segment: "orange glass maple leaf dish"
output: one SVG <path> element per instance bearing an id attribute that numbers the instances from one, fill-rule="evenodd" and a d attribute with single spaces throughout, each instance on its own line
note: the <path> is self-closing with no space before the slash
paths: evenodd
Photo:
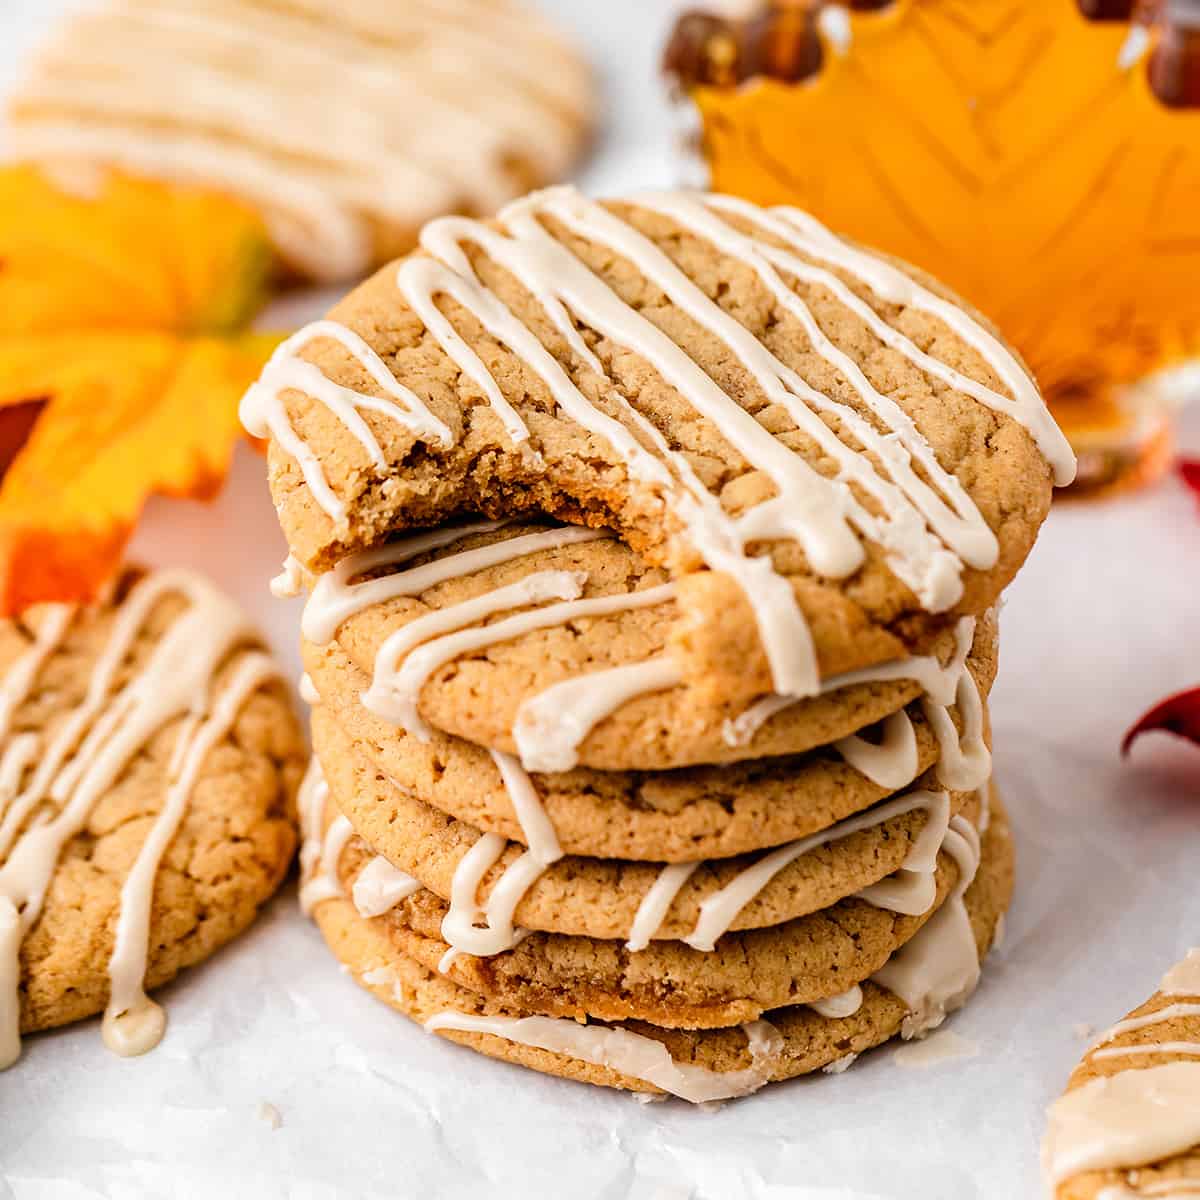
<path id="1" fill-rule="evenodd" d="M 153 494 L 195 498 L 209 497 L 224 478 L 241 431 L 237 415 L 238 400 L 260 370 L 278 339 L 241 332 L 262 301 L 270 262 L 269 244 L 258 216 L 225 196 L 112 175 L 94 196 L 68 196 L 33 167 L 0 168 L 0 567 L 0 615 L 14 615 L 33 602 L 92 600 L 116 568 L 145 501 Z"/>
<path id="2" fill-rule="evenodd" d="M 700 120 L 700 145 L 711 186 L 761 203 L 798 205 L 840 231 L 930 270 L 984 311 L 1023 352 L 1080 455 L 1079 490 L 1109 489 L 1154 476 L 1170 463 L 1166 387 L 1148 377 L 1200 349 L 1200 0 L 858 0 L 834 5 L 821 0 L 765 1 L 740 21 L 692 12 L 678 22 L 664 64 Z"/>

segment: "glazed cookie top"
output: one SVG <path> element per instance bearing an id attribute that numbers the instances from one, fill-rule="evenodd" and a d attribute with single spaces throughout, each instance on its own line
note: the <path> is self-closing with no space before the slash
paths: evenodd
<path id="1" fill-rule="evenodd" d="M 241 611 L 200 576 L 172 568 L 146 574 L 126 572 L 102 604 L 84 609 L 44 604 L 0 625 L 0 1064 L 9 1065 L 19 1054 L 18 1030 L 40 1029 L 104 1010 L 104 1040 L 119 1054 L 141 1053 L 158 1042 L 164 1014 L 144 993 L 238 933 L 282 879 L 294 848 L 292 800 L 304 757 L 302 737 L 277 671 Z"/>
<path id="2" fill-rule="evenodd" d="M 319 692 L 348 725 L 375 717 L 425 741 L 435 728 L 518 755 L 531 771 L 565 771 L 580 763 L 602 769 L 659 769 L 794 753 L 843 739 L 920 697 L 949 759 L 958 742 L 949 723 L 934 713 L 956 702 L 977 741 L 996 664 L 995 616 L 962 619 L 935 639 L 927 652 L 826 679 L 816 697 L 737 700 L 711 682 L 701 685 L 682 678 L 666 640 L 676 608 L 675 588 L 627 547 L 600 531 L 475 523 L 401 539 L 352 557 L 316 581 L 302 620 L 305 662 Z"/>
<path id="3" fill-rule="evenodd" d="M 541 1071 L 594 1084 L 671 1094 L 696 1102 L 727 1099 L 751 1093 L 770 1081 L 790 1078 L 820 1069 L 845 1070 L 859 1054 L 899 1033 L 911 1015 L 910 1002 L 874 982 L 863 984 L 861 1002 L 854 1011 L 827 1016 L 805 1005 L 782 1008 L 741 1027 L 681 1031 L 634 1021 L 617 1026 L 527 1015 L 458 985 L 398 950 L 384 923 L 362 917 L 350 901 L 335 895 L 320 903 L 314 915 L 334 953 L 359 983 L 387 1004 L 446 1037 L 484 1053 Z M 987 855 L 962 904 L 970 941 L 961 948 L 978 961 L 986 954 L 1011 892 L 1011 855 L 1002 848 Z M 930 972 L 923 983 L 931 987 L 935 972 Z"/>
<path id="4" fill-rule="evenodd" d="M 1200 950 L 1194 950 L 1165 975 L 1155 996 L 1097 1039 L 1071 1078 L 1066 1094 L 1051 1106 L 1042 1157 L 1047 1182 L 1057 1200 L 1139 1200 L 1143 1197 L 1171 1198 L 1200 1193 Z"/>
<path id="5" fill-rule="evenodd" d="M 925 277 L 839 240 L 797 210 L 763 210 L 728 197 L 665 193 L 600 204 L 562 187 L 517 201 L 492 224 L 450 218 L 425 227 L 420 252 L 382 270 L 321 321 L 286 342 L 247 397 L 242 414 L 250 431 L 271 438 L 270 485 L 294 557 L 319 572 L 398 527 L 435 526 L 464 513 L 545 512 L 577 523 L 608 526 L 677 581 L 679 663 L 693 678 L 714 677 L 730 691 L 815 695 L 823 675 L 898 656 L 957 613 L 981 614 L 1021 565 L 1047 509 L 1052 483 L 1072 478 L 1074 460 L 1023 365 L 977 318 Z"/>
<path id="6" fill-rule="evenodd" d="M 280 254 L 296 270 L 320 280 L 358 279 L 375 264 L 412 246 L 424 221 L 447 212 L 489 213 L 529 188 L 564 176 L 589 134 L 594 100 L 589 71 L 577 53 L 541 15 L 515 0 L 338 0 L 295 0 L 283 6 L 264 0 L 109 0 L 101 8 L 75 15 L 41 54 L 10 103 L 9 148 L 17 157 L 74 169 L 108 167 L 227 190 L 262 208 Z"/>

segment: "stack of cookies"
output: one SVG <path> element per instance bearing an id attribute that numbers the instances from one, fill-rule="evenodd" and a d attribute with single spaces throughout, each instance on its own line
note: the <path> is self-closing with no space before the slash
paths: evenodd
<path id="1" fill-rule="evenodd" d="M 455 1042 L 553 1074 L 702 1102 L 746 1094 L 770 1081 L 845 1065 L 888 1037 L 924 1035 L 970 995 L 1011 892 L 1012 850 L 1005 813 L 991 789 L 987 698 L 998 660 L 995 602 L 1030 550 L 1055 485 L 1070 479 L 1074 461 L 1023 366 L 980 318 L 920 273 L 840 240 L 802 213 L 698 194 L 658 194 L 600 204 L 561 188 L 520 200 L 489 223 L 452 217 L 426 226 L 419 251 L 370 278 L 329 316 L 287 341 L 243 403 L 246 426 L 269 441 L 271 489 L 292 552 L 277 590 L 309 588 L 302 642 L 316 755 L 301 799 L 306 828 L 302 898 L 349 972 L 387 1003 Z"/>

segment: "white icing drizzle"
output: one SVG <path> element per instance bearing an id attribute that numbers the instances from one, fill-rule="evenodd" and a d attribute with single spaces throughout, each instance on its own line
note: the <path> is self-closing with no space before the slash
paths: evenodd
<path id="1" fill-rule="evenodd" d="M 153 572 L 138 582 L 114 614 L 107 641 L 94 666 L 85 695 L 44 748 L 24 789 L 5 804 L 0 830 L 0 1063 L 7 1066 L 19 1055 L 19 949 L 24 935 L 38 921 L 62 848 L 84 828 L 95 805 L 160 728 L 183 718 L 169 772 L 170 784 L 166 801 L 123 889 L 116 950 L 110 963 L 114 997 L 106 1039 L 133 1053 L 149 1048 L 161 1033 L 161 1020 L 141 994 L 149 900 L 159 860 L 182 816 L 194 780 L 209 749 L 234 720 L 241 702 L 270 676 L 264 657 L 251 653 L 235 670 L 231 686 L 213 702 L 209 695 L 214 674 L 229 655 L 254 637 L 241 612 L 201 577 L 182 569 Z M 163 598 L 175 594 L 189 602 L 154 646 L 144 666 L 115 693 L 114 682 L 148 617 Z M 122 1007 L 132 1014 L 128 1041 L 113 1032 Z M 32 686 L 32 677 L 10 684 L 13 695 Z M 57 806 L 54 815 L 38 816 L 48 799 Z M 8 784 L 11 788 L 17 769 L 10 758 Z"/>
<path id="2" fill-rule="evenodd" d="M 1043 1146 L 1043 1164 L 1048 1180 L 1055 1185 L 1082 1172 L 1133 1167 L 1159 1161 L 1185 1151 L 1200 1143 L 1200 1062 L 1178 1061 L 1141 1069 L 1130 1069 L 1092 1080 L 1060 1097 L 1050 1108 L 1048 1129 Z"/>
<path id="3" fill-rule="evenodd" d="M 1165 1041 L 1151 1044 L 1104 1048 L 1093 1051 L 1092 1059 L 1110 1059 L 1124 1057 L 1136 1057 L 1150 1055 L 1172 1055 L 1194 1057 L 1200 1057 L 1200 1043 L 1181 1041 Z"/>
<path id="4" fill-rule="evenodd" d="M 645 949 L 661 927 L 667 914 L 683 886 L 684 886 L 702 862 L 666 864 L 639 904 L 626 945 L 627 949 L 635 952 Z"/>
<path id="5" fill-rule="evenodd" d="M 288 599 L 299 595 L 303 589 L 303 568 L 297 559 L 289 553 L 284 560 L 279 574 L 272 578 L 269 584 L 269 590 L 276 599 Z"/>
<path id="6" fill-rule="evenodd" d="M 355 879 L 352 889 L 352 899 L 356 909 L 361 916 L 371 918 L 382 915 L 390 911 L 405 899 L 419 891 L 422 885 L 413 877 L 395 867 L 382 856 L 377 855 L 368 862 Z"/>
<path id="7" fill-rule="evenodd" d="M 459 861 L 452 876 L 450 905 L 441 925 L 442 935 L 453 951 L 488 957 L 514 948 L 529 932 L 514 927 L 514 913 L 522 898 L 550 864 L 561 858 L 563 853 L 552 824 L 531 780 L 514 757 L 492 750 L 492 756 L 508 792 L 528 848 L 507 867 L 492 887 L 485 905 L 480 907 L 477 894 L 484 876 L 497 864 L 509 845 L 499 834 L 483 834 Z M 447 956 L 438 970 L 446 970 L 454 956 Z"/>
<path id="8" fill-rule="evenodd" d="M 1122 1034 L 1135 1031 L 1178 1018 L 1187 1017 L 1200 1017 L 1200 1004 L 1174 1003 L 1154 1012 L 1135 1017 L 1128 1018 L 1116 1024 L 1094 1041 L 1093 1046 L 1101 1046 Z"/>
<path id="9" fill-rule="evenodd" d="M 344 892 L 338 872 L 341 856 L 354 834 L 353 826 L 345 816 L 339 814 L 329 825 L 319 843 L 315 873 L 301 883 L 299 898 L 302 911 L 311 915 L 317 904 L 326 900 L 343 896 Z"/>
<path id="10" fill-rule="evenodd" d="M 914 591 L 929 611 L 943 611 L 961 598 L 961 563 L 986 568 L 994 564 L 998 553 L 998 541 L 959 482 L 941 467 L 930 445 L 907 414 L 890 398 L 878 392 L 855 362 L 828 338 L 806 304 L 771 264 L 772 248 L 721 219 L 699 194 L 640 197 L 639 204 L 663 214 L 731 256 L 750 265 L 781 307 L 799 321 L 815 352 L 839 373 L 888 432 L 883 435 L 853 408 L 815 390 L 742 330 L 751 343 L 737 349 L 765 388 L 776 382 L 774 398 L 787 405 L 787 393 L 810 406 L 797 412 L 795 402 L 787 406 L 790 414 L 838 460 L 843 480 L 854 481 L 877 500 L 889 517 L 875 520 L 847 510 L 861 530 L 889 550 L 889 565 Z M 831 433 L 817 414 L 823 412 L 837 416 L 861 446 L 879 458 L 896 486 L 887 485 L 860 451 L 850 449 Z M 916 461 L 953 505 L 951 509 L 912 468 Z M 712 332 L 739 327 L 730 317 L 706 323 Z M 877 316 L 872 325 L 884 324 Z"/>
<path id="11" fill-rule="evenodd" d="M 359 697 L 365 709 L 427 742 L 433 731 L 419 714 L 417 705 L 422 685 L 435 668 L 457 655 L 452 651 L 447 659 L 439 661 L 437 655 L 451 645 L 451 636 L 466 626 L 477 625 L 495 614 L 553 601 L 574 601 L 582 594 L 587 575 L 583 572 L 541 570 L 513 583 L 443 609 L 435 610 L 404 625 L 385 640 L 376 654 L 371 684 Z M 489 626 L 471 631 L 475 638 L 483 634 L 486 645 Z M 433 664 L 421 670 L 420 664 L 427 660 Z M 421 655 L 413 654 L 423 642 Z"/>
<path id="12" fill-rule="evenodd" d="M 854 733 L 831 744 L 848 764 L 878 786 L 893 789 L 904 787 L 916 778 L 919 768 L 919 755 L 914 726 L 906 711 L 902 710 L 890 715 L 883 723 L 883 736 L 877 744 Z"/>
<path id="13" fill-rule="evenodd" d="M 446 1030 L 492 1035 L 511 1042 L 556 1053 L 611 1070 L 651 1084 L 672 1095 L 697 1104 L 729 1099 L 750 1094 L 769 1082 L 774 1061 L 783 1048 L 783 1038 L 776 1029 L 763 1019 L 743 1026 L 753 1065 L 740 1071 L 715 1072 L 694 1064 L 675 1062 L 661 1042 L 620 1027 L 581 1023 L 563 1018 L 479 1016 L 447 1011 L 433 1015 L 423 1026 L 431 1032 Z"/>
<path id="14" fill-rule="evenodd" d="M 158 1045 L 165 1028 L 165 1013 L 145 994 L 144 985 L 149 949 L 151 909 L 154 887 L 163 854 L 179 829 L 202 766 L 217 743 L 229 733 L 241 709 L 252 694 L 280 675 L 277 667 L 267 655 L 253 652 L 240 659 L 227 686 L 212 704 L 208 716 L 181 731 L 175 748 L 169 788 L 162 808 L 141 847 L 122 888 L 114 949 L 109 962 L 110 998 L 103 1017 L 103 1038 L 109 1049 L 123 1056 L 139 1055 Z"/>
<path id="15" fill-rule="evenodd" d="M 909 1012 L 902 1024 L 902 1036 L 907 1039 L 923 1036 L 942 1023 L 946 1016 L 961 1006 L 977 986 L 980 972 L 978 952 L 964 897 L 975 877 L 980 857 L 979 838 L 973 826 L 962 817 L 953 817 L 943 846 L 958 862 L 959 879 L 947 900 L 908 943 L 901 947 L 871 979 L 894 993 L 908 1006 Z"/>
<path id="16" fill-rule="evenodd" d="M 428 740 L 432 731 L 415 708 L 421 689 L 435 670 L 462 655 L 536 631 L 579 619 L 608 615 L 663 604 L 674 598 L 674 584 L 665 584 L 634 592 L 570 600 L 502 619 L 486 626 L 466 629 L 433 638 L 409 652 L 398 667 L 377 661 L 370 693 L 364 694 L 363 703 L 381 713 L 385 704 L 379 698 L 386 696 L 387 718 L 422 740 Z M 573 587 L 577 596 L 582 589 L 580 573 L 546 572 L 557 579 L 546 581 L 547 592 L 556 587 L 568 594 Z M 456 608 L 466 608 L 472 601 L 430 615 L 452 620 Z M 494 598 L 508 589 L 498 589 L 489 595 Z M 528 583 L 539 577 L 534 574 L 521 583 Z"/>
<path id="17" fill-rule="evenodd" d="M 850 1052 L 824 1066 L 821 1072 L 831 1075 L 837 1075 L 843 1073 L 858 1060 L 859 1055 L 854 1052 Z"/>
<path id="18" fill-rule="evenodd" d="M 418 556 L 450 546 L 469 536 L 496 531 L 508 522 L 482 521 L 422 533 L 348 556 L 318 579 L 302 616 L 302 631 L 306 639 L 320 646 L 329 643 L 346 620 L 370 607 L 403 597 L 416 596 L 439 584 L 470 575 L 536 553 L 611 538 L 609 531 L 559 526 L 436 558 L 418 567 L 352 583 L 356 579 L 380 568 L 398 566 Z"/>
<path id="19" fill-rule="evenodd" d="M 310 706 L 318 706 L 321 702 L 321 698 L 311 677 L 307 672 L 302 672 L 299 682 L 299 694 L 301 699 Z"/>
<path id="20" fill-rule="evenodd" d="M 287 390 L 298 390 L 323 404 L 359 442 L 380 474 L 386 471 L 387 461 L 362 412 L 386 416 L 411 432 L 416 439 L 450 446 L 454 440 L 450 430 L 411 390 L 399 383 L 386 364 L 358 333 L 339 323 L 323 318 L 292 335 L 277 347 L 257 380 L 244 394 L 239 412 L 242 423 L 252 435 L 263 439 L 269 435 L 298 463 L 312 495 L 336 525 L 345 523 L 346 507 L 329 485 L 318 457 L 292 427 L 282 397 Z M 361 393 L 328 379 L 316 365 L 299 357 L 300 352 L 317 338 L 334 340 L 356 361 L 387 398 Z"/>
<path id="21" fill-rule="evenodd" d="M 797 859 L 817 848 L 876 826 L 895 817 L 921 809 L 928 813 L 925 827 L 914 844 L 914 851 L 923 850 L 931 835 L 940 843 L 949 813 L 949 799 L 944 793 L 914 791 L 894 799 L 867 812 L 838 823 L 820 832 L 787 844 L 761 858 L 700 904 L 700 917 L 693 930 L 683 941 L 698 951 L 713 951 L 717 941 L 730 927 L 740 911 L 782 870 Z M 914 857 L 911 851 L 906 863 Z"/>
<path id="22" fill-rule="evenodd" d="M 1032 379 L 1012 353 L 991 333 L 955 303 L 937 296 L 894 265 L 839 238 L 808 213 L 787 206 L 765 211 L 731 196 L 715 195 L 705 198 L 711 207 L 737 216 L 787 242 L 801 252 L 852 274 L 885 302 L 915 309 L 938 319 L 975 350 L 986 361 L 1011 394 L 1007 397 L 973 380 L 916 347 L 905 335 L 878 319 L 877 314 L 832 275 L 818 281 L 866 322 L 880 340 L 932 375 L 988 407 L 1011 418 L 1027 430 L 1053 468 L 1057 485 L 1066 486 L 1075 478 L 1075 456 L 1066 438 L 1051 416 Z"/>
<path id="23" fill-rule="evenodd" d="M 1160 993 L 1169 996 L 1193 996 L 1200 997 L 1200 948 L 1189 950 L 1186 957 L 1167 972 L 1160 983 Z"/>
<path id="24" fill-rule="evenodd" d="M 47 659 L 61 643 L 76 611 L 70 605 L 54 604 L 45 606 L 38 624 L 33 642 L 27 649 L 9 668 L 0 682 L 0 740 L 8 737 L 15 712 L 27 698 L 35 680 Z"/>
<path id="25" fill-rule="evenodd" d="M 437 584 L 492 564 L 492 560 L 469 559 L 468 564 L 480 561 L 480 567 L 464 566 L 463 555 L 452 556 L 455 565 L 449 567 L 445 558 L 427 564 L 419 575 L 412 572 L 394 572 L 375 578 L 352 582 L 380 568 L 399 566 L 415 558 L 453 544 L 469 536 L 496 531 L 505 523 L 496 521 L 479 521 L 465 524 L 448 526 L 414 535 L 347 556 L 318 578 L 303 611 L 301 625 L 303 636 L 316 645 L 328 644 L 346 620 L 370 607 L 404 596 L 411 596 Z M 512 545 L 510 540 L 496 545 Z M 501 557 L 496 562 L 508 561 Z"/>
<path id="26" fill-rule="evenodd" d="M 361 276 L 371 263 L 374 221 L 412 228 L 433 213 L 463 207 L 486 213 L 510 198 L 517 186 L 510 163 L 516 156 L 549 177 L 566 170 L 589 89 L 586 73 L 536 17 L 490 5 L 475 9 L 468 21 L 439 6 L 392 5 L 374 29 L 360 26 L 357 13 L 309 8 L 307 15 L 273 6 L 239 4 L 232 13 L 202 12 L 186 0 L 147 4 L 126 2 L 76 17 L 66 34 L 44 50 L 39 67 L 18 91 L 9 147 L 18 157 L 114 164 L 136 173 L 227 189 L 265 207 L 270 233 L 284 254 L 318 278 L 329 281 Z M 303 83 L 326 72 L 337 63 L 337 87 L 313 90 Z M 102 75 L 93 68 L 99 58 L 107 65 Z M 81 106 L 89 119 L 70 119 Z"/>
<path id="27" fill-rule="evenodd" d="M 827 1019 L 845 1019 L 857 1013 L 862 1005 L 864 997 L 861 987 L 856 984 L 845 992 L 829 998 L 809 1003 L 808 1007 Z"/>
<path id="28" fill-rule="evenodd" d="M 682 682 L 682 672 L 667 656 L 657 656 L 646 661 L 591 673 L 553 685 L 522 703 L 513 726 L 513 736 L 526 769 L 539 772 L 564 772 L 578 766 L 580 745 L 597 724 L 635 698 L 676 687 Z"/>
<path id="29" fill-rule="evenodd" d="M 991 774 L 991 757 L 984 736 L 984 711 L 981 695 L 967 664 L 976 629 L 976 618 L 961 618 L 955 628 L 955 653 L 944 667 L 935 655 L 913 656 L 833 676 L 821 683 L 822 696 L 846 687 L 896 680 L 914 680 L 923 687 L 922 709 L 939 743 L 938 780 L 951 790 L 972 790 L 983 785 Z M 888 780 L 901 778 L 916 756 L 915 740 L 910 748 L 910 730 L 897 714 L 883 745 L 875 746 L 854 735 L 833 744 L 846 761 L 881 786 L 890 786 Z M 747 746 L 768 721 L 804 698 L 790 695 L 771 695 L 759 700 L 725 724 L 724 737 L 729 746 Z M 947 709 L 956 703 L 963 729 L 961 738 Z"/>
<path id="30" fill-rule="evenodd" d="M 10 739 L 0 758 L 0 821 L 4 818 L 9 806 L 18 797 L 20 785 L 27 769 L 34 764 L 41 751 L 41 739 L 37 734 L 23 733 L 15 736 Z"/>

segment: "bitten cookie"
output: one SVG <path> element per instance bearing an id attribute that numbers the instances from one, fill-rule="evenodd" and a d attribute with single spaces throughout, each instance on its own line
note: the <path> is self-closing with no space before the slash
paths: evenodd
<path id="1" fill-rule="evenodd" d="M 332 0 L 297 0 L 284 6 L 263 0 L 110 0 L 98 9 L 75 15 L 43 51 L 10 102 L 8 142 L 12 155 L 48 165 L 67 182 L 102 167 L 233 192 L 261 209 L 282 260 L 299 273 L 324 281 L 358 279 L 375 264 L 412 247 L 424 221 L 445 213 L 489 214 L 517 194 L 565 176 L 589 137 L 595 104 L 590 73 L 580 56 L 537 10 L 513 0 L 446 0 L 364 5 Z"/>
<path id="2" fill-rule="evenodd" d="M 1172 1200 L 1200 1193 L 1200 950 L 1195 950 L 1166 974 L 1156 995 L 1098 1038 L 1071 1077 L 1066 1094 L 1051 1106 L 1043 1153 L 1046 1182 L 1056 1200 Z"/>
<path id="3" fill-rule="evenodd" d="M 165 1015 L 144 993 L 208 956 L 244 929 L 283 879 L 295 848 L 294 798 L 306 756 L 301 733 L 276 667 L 239 609 L 202 577 L 185 570 L 126 571 L 103 602 L 87 609 L 45 604 L 0 624 L 0 1065 L 9 1066 L 20 1054 L 19 1033 L 49 1028 L 103 1011 L 105 1043 L 119 1054 L 142 1053 L 161 1038 Z"/>
<path id="4" fill-rule="evenodd" d="M 848 737 L 919 698 L 949 761 L 961 739 L 946 711 L 957 702 L 974 741 L 983 733 L 983 704 L 997 670 L 995 615 L 962 619 L 936 636 L 924 652 L 824 680 L 819 695 L 792 702 L 774 696 L 750 703 L 683 679 L 665 643 L 677 609 L 661 576 L 621 543 L 595 530 L 476 523 L 395 540 L 350 559 L 316 581 L 304 611 L 302 654 L 317 691 L 353 734 L 379 742 L 381 721 L 425 743 L 436 729 L 517 755 L 530 771 L 565 771 L 578 764 L 609 770 L 669 768 L 796 753 Z"/>
<path id="5" fill-rule="evenodd" d="M 438 525 L 465 514 L 548 514 L 579 524 L 610 527 L 675 585 L 670 648 L 685 677 L 724 696 L 814 696 L 825 677 L 918 652 L 957 615 L 982 615 L 1020 566 L 1047 511 L 1052 485 L 1072 478 L 1074 459 L 1024 367 L 977 316 L 920 273 L 843 242 L 796 210 L 766 210 L 726 197 L 671 193 L 597 204 L 561 187 L 518 200 L 491 223 L 448 218 L 425 227 L 419 252 L 378 272 L 321 321 L 286 342 L 245 400 L 242 416 L 251 432 L 270 437 L 271 489 L 292 553 L 309 571 L 322 572 L 396 528 Z"/>

